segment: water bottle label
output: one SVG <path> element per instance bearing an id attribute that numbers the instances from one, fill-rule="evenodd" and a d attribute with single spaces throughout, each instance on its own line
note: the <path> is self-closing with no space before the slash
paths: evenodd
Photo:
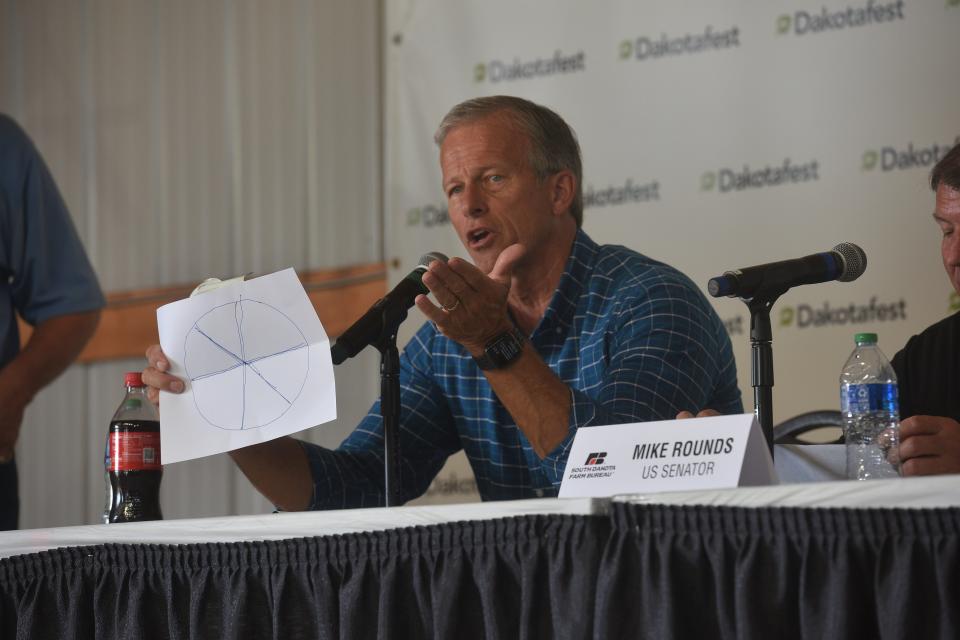
<path id="1" fill-rule="evenodd" d="M 871 384 L 849 385 L 841 391 L 841 408 L 844 413 L 851 413 L 884 412 L 899 413 L 898 398 L 898 389 L 895 383 L 871 383 Z"/>

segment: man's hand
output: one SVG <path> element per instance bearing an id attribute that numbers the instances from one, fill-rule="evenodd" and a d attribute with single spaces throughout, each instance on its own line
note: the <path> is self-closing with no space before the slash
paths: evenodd
<path id="1" fill-rule="evenodd" d="M 14 454 L 14 447 L 18 439 L 25 409 L 30 400 L 30 395 L 25 395 L 16 380 L 10 380 L 10 375 L 4 375 L 5 371 L 0 373 L 0 464 L 9 462 Z"/>
<path id="2" fill-rule="evenodd" d="M 714 417 L 722 415 L 718 411 L 711 409 L 704 409 L 695 415 L 689 411 L 682 411 L 678 413 L 675 419 L 684 419 L 710 417 Z"/>
<path id="3" fill-rule="evenodd" d="M 899 451 L 902 475 L 906 476 L 960 473 L 960 424 L 951 418 L 935 416 L 917 415 L 904 420 L 900 426 L 900 444 Z"/>
<path id="4" fill-rule="evenodd" d="M 52 317 L 35 326 L 23 350 L 0 371 L 0 462 L 7 462 L 13 457 L 15 445 L 19 435 L 25 408 L 39 391 L 53 380 L 74 361 L 96 329 L 100 314 L 99 310 Z"/>
<path id="5" fill-rule="evenodd" d="M 171 367 L 159 344 L 149 346 L 145 353 L 149 365 L 142 372 L 143 382 L 148 386 L 147 393 L 148 399 L 159 408 L 159 391 L 163 390 L 173 393 L 181 393 L 185 387 L 183 381 L 176 377 L 165 373 Z"/>
<path id="6" fill-rule="evenodd" d="M 437 308 L 424 294 L 416 298 L 417 307 L 430 319 L 445 336 L 461 344 L 474 355 L 480 355 L 489 341 L 512 328 L 507 309 L 507 300 L 510 288 L 510 277 L 514 266 L 524 253 L 524 246 L 515 243 L 501 252 L 490 274 L 486 275 L 475 266 L 459 258 L 453 258 L 447 262 L 433 261 L 423 277 L 423 282 L 430 290 L 442 306 Z"/>

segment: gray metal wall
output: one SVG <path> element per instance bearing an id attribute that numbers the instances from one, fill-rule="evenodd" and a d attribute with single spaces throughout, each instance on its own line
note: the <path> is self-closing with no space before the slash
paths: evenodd
<path id="1" fill-rule="evenodd" d="M 197 1 L 193 0 L 0 0 L 0 110 L 13 116 L 30 133 L 56 177 L 105 290 L 110 291 L 195 282 L 207 277 L 271 271 L 284 267 L 316 269 L 382 260 L 380 3 L 376 0 Z M 122 397 L 122 372 L 142 368 L 143 360 L 75 366 L 36 398 L 27 414 L 19 447 L 22 529 L 96 522 L 103 504 L 102 450 L 109 418 Z M 223 455 L 167 466 L 163 483 L 163 507 L 168 518 L 264 512 L 271 510 Z M 378 392 L 376 354 L 367 354 L 337 369 L 339 421 L 310 431 L 308 438 L 333 446 L 352 428 Z"/>

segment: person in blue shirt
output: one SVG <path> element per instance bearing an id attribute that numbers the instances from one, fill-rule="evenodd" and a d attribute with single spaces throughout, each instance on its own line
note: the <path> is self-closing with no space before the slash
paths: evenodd
<path id="1" fill-rule="evenodd" d="M 52 381 L 76 358 L 95 330 L 104 299 L 67 209 L 50 173 L 30 139 L 12 119 L 0 113 L 0 437 L 0 530 L 17 529 L 19 506 L 17 476 L 14 453 L 25 409 L 39 390 Z M 17 314 L 34 328 L 26 344 L 21 350 Z"/>
<path id="2" fill-rule="evenodd" d="M 403 499 L 408 500 L 423 494 L 449 455 L 463 448 L 472 467 L 483 500 L 556 496 L 576 430 L 597 425 L 671 419 L 682 409 L 711 407 L 727 413 L 742 411 L 731 346 L 724 327 L 698 288 L 680 271 L 620 246 L 597 245 L 582 229 L 582 173 L 579 147 L 572 129 L 553 111 L 517 97 L 495 96 L 461 102 L 448 113 L 437 131 L 442 177 L 451 223 L 473 262 L 457 258 L 431 263 L 423 278 L 435 301 L 420 295 L 415 302 L 428 319 L 401 354 L 401 459 Z M 377 402 L 353 433 L 334 451 L 286 437 L 235 451 L 231 455 L 258 490 L 285 511 L 384 505 L 382 420 Z M 147 350 L 148 366 L 142 375 L 155 399 L 159 389 L 182 391 L 182 381 L 164 373 L 170 366 L 157 344 Z"/>

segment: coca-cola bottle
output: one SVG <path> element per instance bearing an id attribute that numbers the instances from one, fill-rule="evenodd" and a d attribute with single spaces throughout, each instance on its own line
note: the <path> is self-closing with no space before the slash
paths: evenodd
<path id="1" fill-rule="evenodd" d="M 162 519 L 159 501 L 159 489 L 162 476 L 159 416 L 155 407 L 146 397 L 145 386 L 139 372 L 125 373 L 126 395 L 111 420 L 105 453 L 106 502 L 103 517 L 105 523 L 157 520 Z"/>

